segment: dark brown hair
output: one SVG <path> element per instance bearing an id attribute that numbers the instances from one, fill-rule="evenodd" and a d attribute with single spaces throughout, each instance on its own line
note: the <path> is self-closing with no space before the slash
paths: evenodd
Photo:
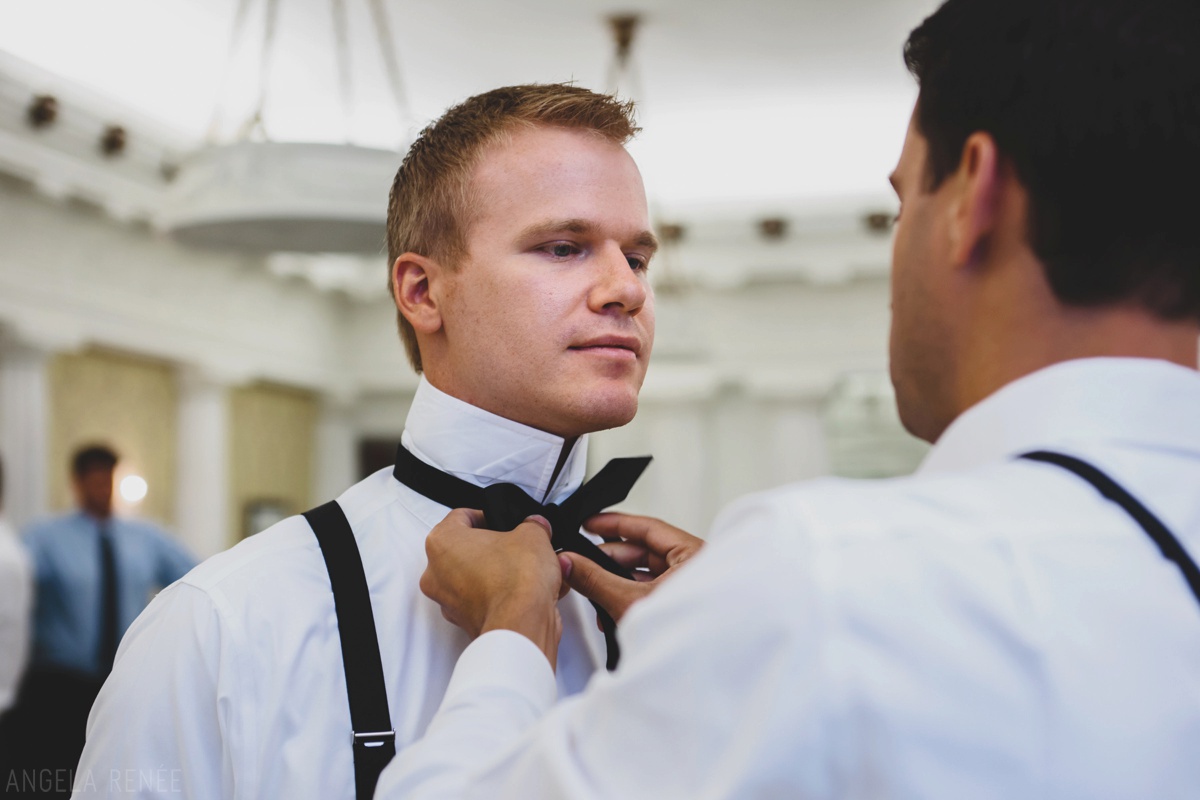
<path id="1" fill-rule="evenodd" d="M 1060 303 L 1076 306 L 1138 305 L 1165 319 L 1200 318 L 1200 238 L 1196 232 L 1200 198 L 1194 184 L 1200 173 L 1200 3 L 1195 0 L 949 0 L 912 32 L 903 51 L 906 64 L 920 85 L 915 124 L 928 143 L 928 179 L 934 189 L 958 169 L 966 139 L 979 130 L 990 134 L 1029 194 L 1028 238 Z"/>

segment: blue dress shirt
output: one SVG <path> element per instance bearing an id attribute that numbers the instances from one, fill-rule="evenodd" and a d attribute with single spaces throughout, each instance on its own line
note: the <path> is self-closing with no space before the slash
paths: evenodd
<path id="1" fill-rule="evenodd" d="M 36 587 L 32 665 L 66 668 L 93 675 L 101 675 L 98 655 L 102 601 L 99 531 L 102 523 L 108 527 L 112 535 L 118 583 L 118 632 L 122 635 L 157 591 L 179 579 L 197 563 L 188 551 L 158 528 L 146 522 L 112 517 L 103 522 L 80 511 L 31 525 L 24 536 L 34 570 Z"/>

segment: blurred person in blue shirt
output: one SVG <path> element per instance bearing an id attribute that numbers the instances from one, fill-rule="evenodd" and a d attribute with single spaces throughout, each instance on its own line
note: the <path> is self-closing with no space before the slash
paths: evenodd
<path id="1" fill-rule="evenodd" d="M 116 517 L 113 513 L 114 471 L 119 457 L 111 448 L 92 444 L 77 451 L 71 464 L 77 511 L 32 524 L 23 536 L 34 572 L 35 594 L 31 660 L 16 706 L 4 720 L 4 736 L 11 766 L 3 775 L 7 794 L 16 789 L 40 796 L 57 793 L 69 795 L 73 771 L 82 750 L 87 716 L 96 695 L 111 670 L 120 638 L 156 592 L 180 578 L 196 564 L 194 557 L 168 534 L 149 522 Z"/>

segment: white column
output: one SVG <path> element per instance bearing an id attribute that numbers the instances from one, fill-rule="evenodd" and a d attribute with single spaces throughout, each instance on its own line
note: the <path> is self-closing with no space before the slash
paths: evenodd
<path id="1" fill-rule="evenodd" d="M 0 456 L 4 461 L 4 512 L 11 524 L 18 528 L 48 511 L 48 476 L 47 463 L 49 442 L 48 411 L 48 374 L 49 351 L 9 337 L 0 339 Z"/>
<path id="2" fill-rule="evenodd" d="M 348 396 L 324 395 L 322 399 L 316 433 L 315 461 L 313 491 L 314 503 L 320 504 L 337 497 L 357 480 L 357 432 L 354 425 L 354 400 Z"/>
<path id="3" fill-rule="evenodd" d="M 770 416 L 770 445 L 771 473 L 779 484 L 817 477 L 829 474 L 829 456 L 823 416 L 823 402 L 819 397 L 796 399 L 776 405 Z"/>
<path id="4" fill-rule="evenodd" d="M 771 487 L 777 482 L 767 452 L 773 444 L 769 440 L 765 403 L 762 398 L 748 391 L 744 384 L 731 382 L 712 400 L 710 434 L 714 449 L 711 491 L 713 519 L 728 504 L 745 495 Z"/>
<path id="5" fill-rule="evenodd" d="M 590 435 L 589 440 L 589 472 L 593 474 L 612 458 L 630 456 L 651 455 L 654 459 L 619 510 L 658 517 L 700 536 L 706 535 L 714 508 L 709 471 L 709 446 L 703 400 L 695 398 L 660 397 L 642 402 L 637 417 L 626 427 Z"/>
<path id="6" fill-rule="evenodd" d="M 651 513 L 702 537 L 707 535 L 716 507 L 711 500 L 711 449 L 706 434 L 706 417 L 702 400 L 681 400 L 669 405 L 652 405 L 647 409 L 651 425 L 646 442 L 655 459 L 647 473 L 647 488 L 653 489 L 654 495 Z"/>
<path id="7" fill-rule="evenodd" d="M 228 547 L 233 542 L 228 529 L 229 479 L 229 410 L 228 383 L 200 369 L 185 368 L 180 371 L 177 481 L 177 529 L 184 544 L 199 558 L 205 558 Z"/>

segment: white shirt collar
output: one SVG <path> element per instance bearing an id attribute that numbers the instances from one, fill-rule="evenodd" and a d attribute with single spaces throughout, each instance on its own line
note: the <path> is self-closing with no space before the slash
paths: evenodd
<path id="1" fill-rule="evenodd" d="M 579 437 L 553 486 L 551 480 L 565 442 L 563 438 L 526 426 L 471 405 L 437 389 L 422 376 L 408 415 L 401 441 L 406 448 L 423 461 L 480 487 L 502 482 L 514 483 L 536 500 L 543 502 L 559 502 L 577 489 L 583 481 L 586 471 L 587 436 Z"/>
<path id="2" fill-rule="evenodd" d="M 1139 358 L 1090 358 L 1064 362 L 1047 367 L 1008 384 L 960 415 L 947 429 L 919 467 L 918 474 L 962 470 L 1034 450 L 1060 445 L 1069 448 L 1073 442 L 1136 442 L 1169 449 L 1200 452 L 1200 435 L 1194 421 L 1200 405 L 1200 373 L 1165 361 Z"/>

